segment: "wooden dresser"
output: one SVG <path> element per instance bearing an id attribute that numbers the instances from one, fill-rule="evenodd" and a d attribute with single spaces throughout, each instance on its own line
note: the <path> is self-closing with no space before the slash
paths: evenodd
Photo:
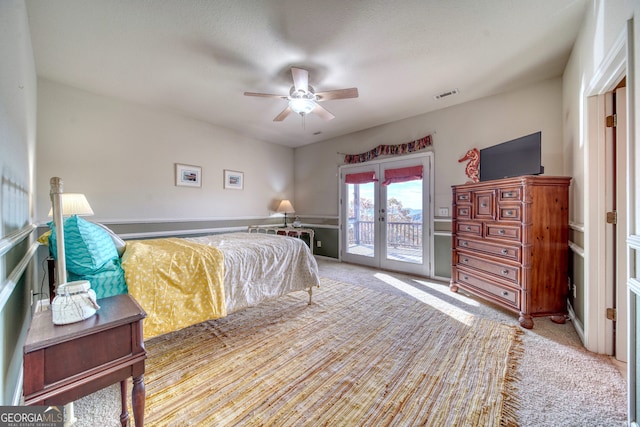
<path id="1" fill-rule="evenodd" d="M 455 292 L 461 288 L 519 314 L 519 322 L 523 328 L 533 328 L 533 317 L 550 316 L 554 322 L 564 323 L 567 311 L 568 279 L 568 193 L 571 177 L 522 176 L 477 183 L 453 186 L 452 245 L 452 272 L 450 289 Z"/>

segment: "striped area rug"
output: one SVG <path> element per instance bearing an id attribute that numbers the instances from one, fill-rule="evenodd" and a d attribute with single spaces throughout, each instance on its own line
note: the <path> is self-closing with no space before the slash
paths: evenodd
<path id="1" fill-rule="evenodd" d="M 307 293 L 294 293 L 271 302 L 147 341 L 146 398 L 145 423 L 156 426 L 419 426 L 488 426 L 515 425 L 516 400 L 514 394 L 515 369 L 522 350 L 518 327 L 459 313 L 454 317 L 423 302 L 382 293 L 362 287 L 323 279 L 320 289 L 315 290 L 313 305 L 307 306 Z"/>

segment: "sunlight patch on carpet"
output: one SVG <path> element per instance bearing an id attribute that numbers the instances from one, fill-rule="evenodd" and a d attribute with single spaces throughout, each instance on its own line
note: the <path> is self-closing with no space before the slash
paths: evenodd
<path id="1" fill-rule="evenodd" d="M 311 306 L 307 306 L 307 293 L 297 292 L 268 303 L 149 340 L 145 344 L 149 356 L 145 378 L 147 393 L 145 423 L 150 426 L 213 425 L 275 426 L 359 425 L 480 425 L 487 426 L 516 425 L 515 370 L 522 351 L 519 328 L 486 319 L 470 317 L 467 323 L 461 322 L 425 303 L 323 278 Z"/>
<path id="2" fill-rule="evenodd" d="M 471 314 L 464 310 L 447 302 L 440 298 L 406 283 L 390 275 L 381 273 L 377 273 L 374 277 L 418 300 L 436 309 L 458 321 L 469 325 L 472 320 Z"/>
<path id="3" fill-rule="evenodd" d="M 424 280 L 415 280 L 414 278 L 413 282 L 418 284 L 421 286 L 437 292 L 447 298 L 451 298 L 456 300 L 457 302 L 462 303 L 466 306 L 476 307 L 480 307 L 482 305 L 478 301 L 468 297 L 461 293 L 456 292 L 452 292 L 448 286 L 443 286 L 442 283 L 437 283 L 431 282 Z"/>

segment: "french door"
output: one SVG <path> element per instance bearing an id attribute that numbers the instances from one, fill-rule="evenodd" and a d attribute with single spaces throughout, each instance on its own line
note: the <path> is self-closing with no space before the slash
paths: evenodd
<path id="1" fill-rule="evenodd" d="M 431 272 L 431 232 L 430 228 L 432 213 L 430 206 L 431 182 L 431 153 L 407 156 L 401 160 L 386 160 L 355 166 L 343 166 L 340 171 L 341 185 L 341 258 L 345 261 L 380 268 L 429 276 Z"/>

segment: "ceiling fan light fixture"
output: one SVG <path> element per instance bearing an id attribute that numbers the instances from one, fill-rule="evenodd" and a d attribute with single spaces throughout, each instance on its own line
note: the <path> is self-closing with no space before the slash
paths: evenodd
<path id="1" fill-rule="evenodd" d="M 287 107 L 276 116 L 273 120 L 275 122 L 281 122 L 293 112 L 302 117 L 303 127 L 305 116 L 312 113 L 326 121 L 336 118 L 331 112 L 321 106 L 320 101 L 354 98 L 358 97 L 358 88 L 352 88 L 332 90 L 321 92 L 317 94 L 314 88 L 308 84 L 308 71 L 300 68 L 292 67 L 291 69 L 294 85 L 290 87 L 289 94 L 285 96 L 265 93 L 245 92 L 244 96 L 250 96 L 276 98 L 287 100 Z"/>
<path id="2" fill-rule="evenodd" d="M 289 106 L 291 110 L 298 114 L 303 115 L 309 114 L 316 106 L 316 102 L 312 99 L 306 98 L 290 98 L 289 101 Z"/>

